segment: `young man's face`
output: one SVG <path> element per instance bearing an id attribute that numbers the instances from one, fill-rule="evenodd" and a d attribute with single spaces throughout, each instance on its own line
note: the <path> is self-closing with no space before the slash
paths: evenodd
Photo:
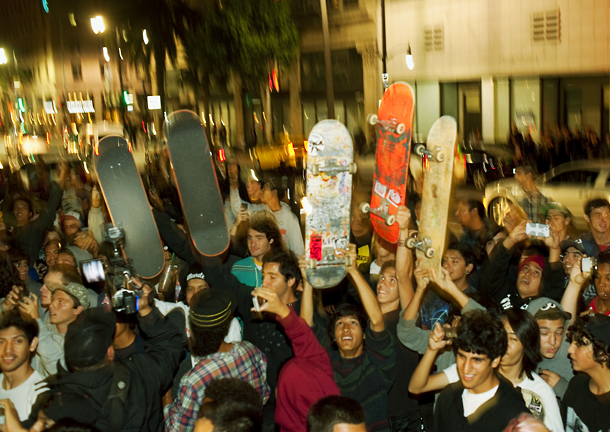
<path id="1" fill-rule="evenodd" d="M 65 264 L 76 268 L 76 263 L 75 258 L 70 255 L 69 254 L 64 252 L 60 252 L 58 255 L 57 260 L 57 264 Z"/>
<path id="2" fill-rule="evenodd" d="M 524 172 L 522 168 L 516 168 L 514 176 L 515 181 L 521 186 L 522 186 L 526 179 L 526 175 Z"/>
<path id="3" fill-rule="evenodd" d="M 273 199 L 277 194 L 273 191 L 268 183 L 265 183 L 265 184 L 262 189 L 261 201 L 264 203 L 268 203 L 272 201 Z"/>
<path id="4" fill-rule="evenodd" d="M 262 189 L 259 182 L 252 179 L 251 180 L 250 178 L 246 184 L 246 188 L 248 195 L 251 200 L 260 200 L 262 195 Z"/>
<path id="5" fill-rule="evenodd" d="M 83 309 L 81 306 L 75 307 L 74 301 L 71 298 L 67 293 L 60 289 L 56 289 L 52 295 L 52 300 L 49 306 L 49 318 L 51 324 L 60 325 L 66 325 L 74 321 Z"/>
<path id="6" fill-rule="evenodd" d="M 487 242 L 485 247 L 487 255 L 490 255 L 497 243 L 498 243 L 506 239 L 507 235 L 506 233 L 502 231 L 495 235 L 493 239 Z"/>
<path id="7" fill-rule="evenodd" d="M 363 350 L 364 333 L 356 316 L 340 317 L 334 324 L 334 333 L 335 341 L 339 349 L 340 355 L 345 358 L 354 358 L 360 355 Z"/>
<path id="8" fill-rule="evenodd" d="M 40 302 L 43 307 L 48 307 L 52 300 L 52 293 L 48 286 L 50 284 L 55 284 L 55 285 L 63 283 L 63 279 L 61 273 L 57 272 L 47 272 L 43 280 L 43 286 L 41 287 L 41 291 Z"/>
<path id="9" fill-rule="evenodd" d="M 192 298 L 195 294 L 203 289 L 209 288 L 209 284 L 205 280 L 197 278 L 193 278 L 187 282 L 186 293 L 186 301 L 189 306 Z"/>
<path id="10" fill-rule="evenodd" d="M 60 248 L 59 244 L 58 244 L 54 242 L 47 244 L 44 249 L 45 253 L 45 261 L 47 265 L 49 267 L 58 263 L 57 261 L 59 256 Z"/>
<path id="11" fill-rule="evenodd" d="M 247 237 L 247 245 L 251 256 L 260 261 L 261 261 L 263 256 L 270 250 L 271 242 L 267 238 L 266 234 L 256 231 L 249 227 Z"/>
<path id="12" fill-rule="evenodd" d="M 472 393 L 476 394 L 483 393 L 490 390 L 494 387 L 495 368 L 499 366 L 501 357 L 491 360 L 487 355 L 468 352 L 458 349 L 456 357 L 457 370 L 461 381 L 465 389 Z"/>
<path id="13" fill-rule="evenodd" d="M 457 219 L 461 226 L 466 227 L 472 222 L 472 217 L 468 205 L 467 201 L 460 201 L 457 206 L 457 209 L 455 215 Z"/>
<path id="14" fill-rule="evenodd" d="M 593 348 L 589 340 L 583 337 L 583 345 L 579 346 L 576 341 L 572 341 L 568 350 L 568 352 L 574 372 L 582 372 L 586 373 L 597 369 L 603 367 L 593 359 Z"/>
<path id="15" fill-rule="evenodd" d="M 561 232 L 567 229 L 571 221 L 570 217 L 566 217 L 564 213 L 560 210 L 556 209 L 549 209 L 545 220 L 547 225 L 553 228 L 558 232 Z"/>
<path id="16" fill-rule="evenodd" d="M 3 373 L 12 372 L 18 369 L 25 364 L 29 364 L 30 355 L 34 352 L 37 346 L 38 339 L 34 338 L 29 344 L 27 338 L 23 331 L 15 327 L 10 327 L 0 331 L 0 369 Z"/>
<path id="17" fill-rule="evenodd" d="M 584 215 L 584 219 L 590 225 L 591 231 L 595 232 L 599 234 L 605 234 L 608 230 L 610 226 L 610 208 L 606 206 L 598 208 L 592 210 L 590 216 Z"/>
<path id="18" fill-rule="evenodd" d="M 538 296 L 542 273 L 542 268 L 537 263 L 530 261 L 525 264 L 518 273 L 517 288 L 519 293 L 522 298 L 533 297 Z"/>
<path id="19" fill-rule="evenodd" d="M 292 289 L 295 282 L 294 278 L 287 280 L 280 271 L 280 265 L 277 263 L 269 262 L 264 264 L 262 273 L 263 279 L 263 285 L 264 287 L 273 289 L 278 295 L 280 299 L 288 293 Z"/>
<path id="20" fill-rule="evenodd" d="M 537 320 L 540 330 L 540 352 L 543 357 L 549 359 L 554 358 L 562 343 L 564 338 L 565 322 L 563 319 L 550 320 L 546 319 Z"/>
<path id="21" fill-rule="evenodd" d="M 26 224 L 30 221 L 31 214 L 29 206 L 27 202 L 19 200 L 14 203 L 13 208 L 13 213 L 15 217 L 17 222 L 17 226 L 21 226 Z"/>
<path id="22" fill-rule="evenodd" d="M 507 350 L 505 354 L 501 359 L 501 363 L 503 367 L 518 365 L 520 365 L 523 359 L 524 353 L 524 347 L 512 328 L 508 320 L 504 319 L 503 324 L 508 336 L 508 343 Z"/>
<path id="23" fill-rule="evenodd" d="M 19 277 L 21 281 L 25 281 L 28 271 L 29 268 L 27 260 L 20 260 L 14 263 L 14 264 L 19 274 Z"/>
<path id="24" fill-rule="evenodd" d="M 452 281 L 459 281 L 466 277 L 467 273 L 472 270 L 472 264 L 467 265 L 462 255 L 459 251 L 450 249 L 444 254 L 442 261 L 442 267 L 448 272 L 451 277 Z"/>
<path id="25" fill-rule="evenodd" d="M 601 301 L 610 301 L 610 264 L 604 263 L 598 265 L 596 275 L 594 279 L 594 283 L 596 290 L 598 296 Z"/>
<path id="26" fill-rule="evenodd" d="M 65 235 L 68 236 L 75 233 L 79 232 L 81 228 L 79 223 L 75 218 L 71 217 L 66 217 L 63 222 L 62 224 L 62 228 Z"/>
<path id="27" fill-rule="evenodd" d="M 563 264 L 565 275 L 569 275 L 574 265 L 580 266 L 583 255 L 579 250 L 574 247 L 570 246 L 566 250 L 563 255 Z"/>
<path id="28" fill-rule="evenodd" d="M 380 304 L 383 304 L 395 302 L 399 298 L 398 287 L 396 276 L 396 271 L 394 267 L 386 267 L 380 275 L 379 281 L 377 285 L 377 299 Z"/>

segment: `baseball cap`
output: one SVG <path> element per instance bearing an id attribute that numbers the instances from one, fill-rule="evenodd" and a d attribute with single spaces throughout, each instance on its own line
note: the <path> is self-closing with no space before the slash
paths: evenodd
<path id="1" fill-rule="evenodd" d="M 584 247 L 583 243 L 581 239 L 569 239 L 562 241 L 560 244 L 562 251 L 566 251 L 569 247 L 573 247 L 575 248 L 583 254 L 586 254 L 586 251 Z"/>
<path id="2" fill-rule="evenodd" d="M 186 277 L 186 281 L 188 282 L 192 279 L 201 279 L 205 280 L 205 274 L 203 273 L 203 269 L 201 265 L 197 263 L 195 263 L 189 268 L 189 272 Z"/>
<path id="3" fill-rule="evenodd" d="M 61 223 L 65 220 L 71 218 L 76 219 L 82 227 L 82 218 L 80 213 L 73 211 L 67 211 L 59 218 Z"/>
<path id="4" fill-rule="evenodd" d="M 66 284 L 60 284 L 48 286 L 49 289 L 53 292 L 58 289 L 63 291 L 71 295 L 76 298 L 84 309 L 88 309 L 90 305 L 89 296 L 86 288 L 82 284 L 71 282 Z"/>
<path id="5" fill-rule="evenodd" d="M 586 327 L 596 339 L 600 341 L 606 345 L 610 347 L 610 317 L 605 315 L 597 314 L 592 315 L 585 315 L 583 318 Z"/>
<path id="6" fill-rule="evenodd" d="M 541 255 L 531 255 L 522 261 L 519 267 L 519 271 L 521 271 L 522 267 L 529 262 L 534 262 L 539 265 L 541 269 L 544 269 L 545 264 L 545 260 L 543 256 Z"/>
<path id="7" fill-rule="evenodd" d="M 232 295 L 224 290 L 213 288 L 198 291 L 193 297 L 190 303 L 190 309 L 189 318 L 192 326 L 203 328 L 213 328 L 222 325 L 231 317 L 237 306 L 237 303 Z"/>
<path id="8" fill-rule="evenodd" d="M 560 316 L 566 321 L 570 320 L 572 316 L 571 313 L 567 312 L 560 307 L 557 303 L 553 301 L 549 301 L 540 307 L 536 312 L 533 317 L 537 320 L 545 319 L 546 317 L 553 316 L 553 317 Z"/>
<path id="9" fill-rule="evenodd" d="M 557 202 L 550 202 L 541 206 L 541 214 L 546 218 L 549 210 L 553 209 L 558 210 L 560 210 L 566 217 L 570 217 L 571 215 L 570 211 L 564 206 L 561 203 Z"/>
<path id="10" fill-rule="evenodd" d="M 69 368 L 83 368 L 95 365 L 105 358 L 108 347 L 113 343 L 113 336 L 116 326 L 116 317 L 115 313 L 111 311 L 107 312 L 102 308 L 95 308 L 87 309 L 77 316 L 76 320 L 69 324 L 65 338 L 64 349 L 66 363 Z"/>

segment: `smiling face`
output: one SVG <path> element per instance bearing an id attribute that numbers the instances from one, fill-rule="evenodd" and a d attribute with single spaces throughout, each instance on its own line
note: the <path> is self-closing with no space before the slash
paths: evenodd
<path id="1" fill-rule="evenodd" d="M 584 215 L 584 220 L 590 224 L 591 231 L 595 232 L 601 235 L 605 234 L 608 230 L 610 226 L 610 208 L 606 206 L 598 208 L 592 210 L 590 216 Z"/>
<path id="2" fill-rule="evenodd" d="M 364 334 L 357 317 L 353 316 L 344 317 L 338 318 L 334 325 L 334 335 L 335 341 L 339 349 L 340 355 L 344 358 L 353 358 L 357 357 L 362 353 L 363 349 Z"/>
<path id="3" fill-rule="evenodd" d="M 565 326 L 565 321 L 562 319 L 551 320 L 545 319 L 537 320 L 540 330 L 541 345 L 540 352 L 543 357 L 549 359 L 554 358 L 562 343 L 564 338 Z"/>
<path id="4" fill-rule="evenodd" d="M 0 331 L 0 370 L 4 373 L 15 371 L 22 367 L 29 367 L 29 361 L 30 355 L 36 350 L 38 339 L 34 338 L 30 344 L 23 330 L 13 327 L 8 327 Z"/>
<path id="5" fill-rule="evenodd" d="M 17 225 L 18 226 L 28 225 L 31 216 L 32 216 L 29 205 L 26 201 L 20 200 L 16 200 L 13 206 L 13 213 L 16 219 Z"/>
<path id="6" fill-rule="evenodd" d="M 599 299 L 604 303 L 610 303 L 610 264 L 606 263 L 600 263 L 597 267 L 596 275 L 594 279 L 594 283 L 597 294 Z"/>
<path id="7" fill-rule="evenodd" d="M 580 266 L 583 255 L 579 250 L 574 247 L 570 246 L 566 250 L 563 255 L 563 260 L 564 274 L 569 275 L 574 265 Z"/>
<path id="8" fill-rule="evenodd" d="M 60 250 L 60 246 L 57 242 L 51 241 L 46 245 L 44 249 L 45 255 L 45 262 L 49 267 L 58 263 L 58 257 Z"/>
<path id="9" fill-rule="evenodd" d="M 259 261 L 262 261 L 262 257 L 269 251 L 271 243 L 267 238 L 266 234 L 256 231 L 249 227 L 247 237 L 247 244 L 250 255 Z"/>
<path id="10" fill-rule="evenodd" d="M 536 263 L 531 261 L 523 265 L 518 274 L 517 287 L 519 294 L 522 298 L 533 297 L 538 296 L 542 273 L 542 268 Z"/>
<path id="11" fill-rule="evenodd" d="M 14 262 L 15 267 L 19 273 L 19 277 L 21 281 L 25 281 L 29 268 L 27 260 L 20 260 L 16 262 Z"/>
<path id="12" fill-rule="evenodd" d="M 468 352 L 458 349 L 456 357 L 457 370 L 461 381 L 463 385 L 470 393 L 479 394 L 491 390 L 496 384 L 497 379 L 494 369 L 498 367 L 501 358 L 499 357 L 493 360 L 489 359 L 487 355 Z"/>
<path id="13" fill-rule="evenodd" d="M 394 267 L 386 267 L 380 275 L 379 281 L 377 285 L 377 299 L 380 304 L 384 304 L 389 303 L 396 302 L 399 298 L 398 288 L 396 276 L 396 271 Z"/>

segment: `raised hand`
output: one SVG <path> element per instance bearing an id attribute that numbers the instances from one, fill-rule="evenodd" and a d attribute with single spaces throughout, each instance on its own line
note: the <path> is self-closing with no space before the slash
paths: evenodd
<path id="1" fill-rule="evenodd" d="M 431 274 L 430 269 L 424 269 L 423 267 L 424 257 L 419 257 L 416 262 L 414 273 L 413 272 L 416 282 L 416 290 L 424 290 L 427 286 L 431 279 Z"/>
<path id="2" fill-rule="evenodd" d="M 440 324 L 441 323 L 436 322 L 434 327 L 431 331 L 429 335 L 428 348 L 433 351 L 437 351 L 443 349 L 449 344 L 451 344 L 451 340 L 445 337 L 445 333 L 443 329 Z M 445 326 L 449 327 L 448 325 Z"/>
<path id="3" fill-rule="evenodd" d="M 408 231 L 411 218 L 411 212 L 406 206 L 402 205 L 398 207 L 396 215 L 396 221 L 401 231 Z"/>
<path id="4" fill-rule="evenodd" d="M 290 312 L 289 307 L 281 301 L 276 291 L 270 288 L 260 287 L 255 289 L 251 293 L 252 297 L 256 297 L 264 299 L 266 301 L 259 308 L 259 312 L 268 312 L 273 313 L 277 315 L 282 319 L 286 317 Z M 255 312 L 255 308 L 252 308 L 251 311 Z"/>

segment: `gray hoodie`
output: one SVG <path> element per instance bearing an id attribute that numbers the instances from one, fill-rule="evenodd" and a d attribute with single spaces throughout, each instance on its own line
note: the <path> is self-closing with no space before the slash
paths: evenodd
<path id="1" fill-rule="evenodd" d="M 548 359 L 544 357 L 542 361 L 538 364 L 538 369 L 546 369 L 558 374 L 562 377 L 553 388 L 556 395 L 560 398 L 562 398 L 568 386 L 568 382 L 574 375 L 571 363 L 568 356 L 568 349 L 570 345 L 565 338 L 565 333 L 568 327 L 569 321 L 566 319 L 564 327 L 564 339 L 558 351 L 552 359 Z M 526 310 L 535 317 L 536 313 L 544 306 L 549 303 L 553 303 L 556 307 L 562 311 L 564 310 L 559 302 L 545 297 L 541 297 L 530 302 Z"/>

